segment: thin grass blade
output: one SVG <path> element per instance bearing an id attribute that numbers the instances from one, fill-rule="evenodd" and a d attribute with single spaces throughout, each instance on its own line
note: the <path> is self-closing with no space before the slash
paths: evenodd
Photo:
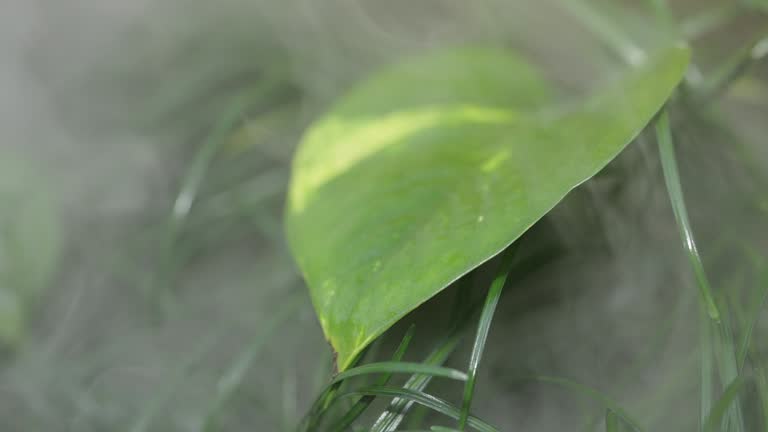
<path id="1" fill-rule="evenodd" d="M 700 359 L 701 368 L 700 373 L 700 424 L 703 429 L 708 417 L 714 400 L 714 390 L 713 373 L 714 369 L 713 360 L 713 344 L 712 327 L 705 311 L 701 310 L 699 319 Z"/>
<path id="2" fill-rule="evenodd" d="M 620 432 L 619 417 L 611 410 L 607 408 L 605 419 L 605 428 L 606 432 Z"/>
<path id="3" fill-rule="evenodd" d="M 704 432 L 716 432 L 719 426 L 724 419 L 725 414 L 738 398 L 738 395 L 744 385 L 744 381 L 740 376 L 727 386 L 721 397 L 712 408 L 703 429 Z"/>
<path id="4" fill-rule="evenodd" d="M 327 385 L 316 399 L 308 412 L 301 421 L 298 427 L 297 431 L 311 432 L 315 429 L 326 412 L 331 405 L 336 399 L 337 394 L 344 381 L 336 381 Z M 370 345 L 363 350 L 352 363 L 353 367 L 357 365 L 367 354 L 372 347 Z M 334 368 L 336 364 L 334 357 Z"/>
<path id="5" fill-rule="evenodd" d="M 397 398 L 407 400 L 417 403 L 458 421 L 460 414 L 460 410 L 446 401 L 435 396 L 419 391 L 410 389 L 395 387 L 382 387 L 372 386 L 340 395 L 339 397 L 347 397 L 364 395 Z M 468 426 L 480 432 L 499 432 L 496 428 L 474 416 L 469 416 L 468 421 Z"/>
<path id="6" fill-rule="evenodd" d="M 740 50 L 729 59 L 707 80 L 702 84 L 700 92 L 700 99 L 703 101 L 712 101 L 726 91 L 730 85 L 746 74 L 751 68 L 768 54 L 768 34 L 764 33 L 751 41 L 746 47 Z"/>
<path id="7" fill-rule="evenodd" d="M 497 274 L 492 282 L 481 313 L 476 337 L 470 359 L 467 376 L 467 380 L 464 391 L 460 418 L 458 424 L 458 429 L 463 430 L 466 426 L 473 397 L 477 372 L 484 350 L 493 317 L 502 291 L 512 267 L 512 262 L 518 247 L 516 243 L 503 252 L 500 263 L 500 267 Z"/>
<path id="8" fill-rule="evenodd" d="M 761 312 L 768 301 L 768 270 L 765 266 L 765 262 L 764 258 L 754 251 L 750 251 L 754 265 L 758 270 L 760 276 L 758 281 L 758 285 L 754 293 L 751 303 L 754 307 L 747 318 L 747 323 L 743 332 L 741 342 L 739 343 L 738 360 L 738 369 L 742 372 L 748 354 L 751 343 L 753 333 Z"/>
<path id="9" fill-rule="evenodd" d="M 167 222 L 160 261 L 161 265 L 157 274 L 152 276 L 148 295 L 155 299 L 155 304 L 159 313 L 163 313 L 169 306 L 167 285 L 177 263 L 175 251 L 179 236 L 189 217 L 192 209 L 198 197 L 198 193 L 207 176 L 209 169 L 220 149 L 226 141 L 227 134 L 232 130 L 247 105 L 247 101 L 242 97 L 236 97 L 228 106 L 214 125 L 213 129 L 199 149 L 184 176 Z"/>
<path id="10" fill-rule="evenodd" d="M 737 348 L 734 340 L 732 326 L 730 320 L 732 313 L 724 314 L 720 323 L 711 325 L 716 325 L 716 340 L 715 338 L 716 354 L 719 364 L 720 383 L 730 383 L 736 380 L 739 376 L 739 372 L 737 356 Z M 723 429 L 724 431 L 744 432 L 744 423 L 740 401 L 737 399 L 730 405 L 728 415 L 724 418 Z"/>
<path id="11" fill-rule="evenodd" d="M 430 365 L 428 364 L 391 361 L 385 362 L 373 363 L 349 369 L 339 374 L 333 379 L 332 383 L 337 383 L 356 376 L 383 373 L 392 374 L 407 373 L 423 375 L 460 381 L 467 381 L 468 378 L 466 373 L 455 369 Z"/>
<path id="12" fill-rule="evenodd" d="M 345 430 L 365 411 L 375 398 L 369 396 L 365 396 L 360 398 L 352 407 L 330 430 L 340 432 Z M 415 326 L 411 325 L 405 334 L 392 357 L 391 361 L 396 362 L 400 361 L 404 355 L 415 333 Z M 376 386 L 386 386 L 392 375 L 391 373 L 385 373 L 377 379 Z"/>
<path id="13" fill-rule="evenodd" d="M 764 430 L 768 430 L 768 375 L 763 367 L 759 366 L 753 367 L 755 376 L 756 388 L 760 401 L 760 409 L 762 420 Z"/>
<path id="14" fill-rule="evenodd" d="M 466 310 L 471 310 L 459 295 L 453 309 L 452 315 L 454 325 L 431 353 L 427 357 L 422 363 L 432 365 L 442 365 L 455 349 L 459 342 L 463 331 L 468 324 L 471 314 L 460 312 Z M 370 432 L 394 432 L 402 422 L 414 403 L 407 399 L 395 398 L 390 403 L 386 410 L 380 415 L 372 427 Z M 433 377 L 425 375 L 412 375 L 405 384 L 403 388 L 422 392 L 427 386 Z"/>
<path id="15" fill-rule="evenodd" d="M 351 378 L 359 376 L 384 373 L 388 374 L 403 373 L 410 373 L 433 378 L 437 377 L 461 381 L 466 381 L 467 377 L 464 372 L 453 369 L 419 363 L 397 362 L 380 362 L 352 368 L 345 371 L 337 375 L 330 383 L 325 393 L 330 395 L 326 399 L 322 407 L 316 414 L 312 416 L 311 425 L 317 425 L 322 414 L 337 400 L 335 393 L 342 383 Z"/>
<path id="16" fill-rule="evenodd" d="M 680 234 L 699 288 L 701 297 L 710 318 L 715 321 L 719 321 L 720 314 L 711 291 L 710 284 L 705 272 L 701 258 L 697 248 L 684 200 L 674 148 L 668 113 L 664 110 L 658 119 L 656 127 L 657 143 L 659 147 L 662 166 L 667 189 L 677 223 L 680 230 Z"/>

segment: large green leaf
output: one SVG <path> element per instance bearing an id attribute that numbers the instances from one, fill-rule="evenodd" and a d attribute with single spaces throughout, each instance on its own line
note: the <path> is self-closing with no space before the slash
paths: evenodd
<path id="1" fill-rule="evenodd" d="M 392 68 L 359 85 L 308 130 L 295 156 L 286 212 L 286 226 L 289 243 L 308 284 L 321 325 L 337 353 L 338 369 L 345 370 L 362 349 L 399 319 L 452 282 L 504 249 L 556 205 L 570 190 L 598 172 L 636 136 L 662 106 L 683 75 L 688 61 L 687 49 L 675 46 L 657 54 L 617 84 L 576 106 L 545 109 L 548 104 L 547 89 L 534 70 L 506 51 L 460 49 L 424 57 Z"/>

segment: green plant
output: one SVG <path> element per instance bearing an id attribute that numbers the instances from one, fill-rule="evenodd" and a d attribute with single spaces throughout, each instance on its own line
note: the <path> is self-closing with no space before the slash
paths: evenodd
<path id="1" fill-rule="evenodd" d="M 768 430 L 768 315 L 767 151 L 766 10 L 764 0 L 628 1 L 600 0 L 355 1 L 203 1 L 142 9 L 145 1 L 114 9 L 108 0 L 83 0 L 83 26 L 66 7 L 40 10 L 38 26 L 10 26 L 11 69 L 0 74 L 0 87 L 12 78 L 2 124 L 7 136 L 0 157 L 0 431 L 148 432 L 327 431 L 750 431 Z"/>
<path id="2" fill-rule="evenodd" d="M 757 311 L 738 330 L 728 312 L 734 302 L 722 292 L 715 295 L 696 245 L 683 196 L 670 117 L 699 111 L 757 59 L 765 55 L 765 38 L 759 40 L 711 79 L 702 82 L 682 81 L 688 65 L 688 49 L 668 42 L 664 48 L 642 50 L 587 5 L 573 1 L 570 9 L 631 64 L 625 78 L 595 96 L 566 105 L 559 104 L 541 75 L 509 51 L 465 48 L 429 55 L 391 67 L 354 88 L 309 129 L 296 153 L 286 212 L 287 238 L 308 285 L 321 325 L 336 354 L 339 373 L 305 417 L 300 430 L 346 430 L 376 396 L 394 399 L 370 428 L 379 432 L 396 430 L 414 403 L 456 420 L 456 430 L 492 431 L 497 429 L 470 414 L 476 377 L 492 316 L 508 274 L 514 279 L 513 250 L 527 246 L 518 239 L 573 189 L 599 172 L 653 121 L 667 189 L 702 302 L 701 402 L 700 428 L 705 431 L 748 431 L 741 394 L 745 384 L 744 366 Z M 483 307 L 467 306 L 461 316 L 479 314 L 478 329 L 467 372 L 440 368 L 447 355 L 426 358 L 421 369 L 400 361 L 411 337 L 406 335 L 391 362 L 357 366 L 365 357 L 365 349 L 402 317 L 500 252 L 496 274 Z M 423 391 L 431 379 L 449 377 L 465 382 L 462 403 L 458 407 Z M 643 430 L 641 425 L 599 392 L 587 389 L 606 405 L 605 430 Z M 664 1 L 653 1 L 653 9 L 670 36 L 680 32 Z M 342 390 L 348 377 L 374 373 L 382 374 L 375 386 Z M 324 422 L 335 402 L 354 397 L 358 398 L 339 423 Z M 402 386 L 386 386 L 392 373 L 413 373 Z M 436 349 L 450 352 L 456 342 L 447 342 Z M 432 430 L 454 430 L 435 425 Z M 553 377 L 551 383 L 569 383 Z"/>

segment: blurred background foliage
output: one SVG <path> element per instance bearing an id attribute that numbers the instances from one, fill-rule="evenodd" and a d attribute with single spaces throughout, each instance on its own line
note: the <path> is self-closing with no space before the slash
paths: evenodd
<path id="1" fill-rule="evenodd" d="M 191 431 L 292 430 L 331 373 L 331 351 L 324 341 L 304 287 L 284 244 L 281 221 L 291 155 L 304 128 L 344 90 L 382 64 L 432 48 L 468 43 L 508 47 L 524 54 L 558 85 L 564 99 L 589 90 L 621 70 L 623 60 L 614 53 L 648 49 L 672 36 L 650 1 L 394 0 L 179 1 L 11 0 L 0 18 L 0 132 L 0 342 L 0 431 Z M 580 392 L 521 377 L 540 375 L 566 377 L 607 393 L 651 430 L 695 430 L 699 395 L 696 289 L 686 263 L 664 186 L 652 135 L 644 135 L 598 177 L 572 194 L 528 234 L 542 250 L 531 250 L 530 264 L 503 296 L 494 322 L 473 406 L 478 415 L 504 430 L 550 431 L 602 429 L 604 408 Z M 687 82 L 694 87 L 722 81 L 705 101 L 693 100 L 673 116 L 682 176 L 693 225 L 718 297 L 726 299 L 736 327 L 743 328 L 760 309 L 766 272 L 768 62 L 748 61 L 750 48 L 768 29 L 765 1 L 670 1 L 675 23 L 693 47 L 694 61 Z M 754 325 L 745 398 L 752 430 L 766 427 L 767 403 L 765 316 Z M 457 290 L 449 290 L 406 319 L 418 323 L 409 359 L 419 360 L 449 323 L 448 305 Z M 386 334 L 378 349 L 387 359 L 405 329 L 406 322 Z M 471 347 L 465 341 L 449 364 L 463 365 Z"/>

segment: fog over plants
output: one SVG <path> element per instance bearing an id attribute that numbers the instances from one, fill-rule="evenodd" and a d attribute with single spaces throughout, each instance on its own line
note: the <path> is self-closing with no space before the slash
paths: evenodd
<path id="1" fill-rule="evenodd" d="M 592 142 L 611 134 L 608 123 L 588 123 L 579 133 L 543 121 L 591 109 L 601 100 L 649 106 L 636 135 L 631 127 L 613 134 L 631 140 L 514 238 L 516 254 L 483 347 L 474 387 L 470 389 L 472 414 L 494 429 L 470 422 L 466 429 L 499 431 L 768 431 L 768 319 L 764 310 L 768 291 L 768 4 L 760 1 L 632 1 L 569 0 L 5 0 L 0 14 L 0 431 L 335 431 L 333 427 L 363 400 L 366 404 L 345 430 L 462 430 L 446 413 L 468 409 L 466 364 L 478 353 L 474 343 L 484 302 L 504 258 L 483 257 L 482 265 L 449 273 L 455 281 L 398 313 L 397 322 L 345 353 L 344 337 L 323 308 L 327 286 L 312 284 L 327 270 L 346 267 L 334 250 L 306 250 L 322 245 L 340 246 L 323 236 L 357 223 L 328 208 L 376 209 L 370 221 L 411 216 L 411 206 L 399 214 L 393 196 L 353 177 L 347 185 L 325 179 L 365 152 L 412 126 L 396 124 L 398 110 L 463 72 L 437 70 L 427 89 L 378 76 L 406 59 L 429 59 L 430 53 L 475 48 L 511 52 L 551 89 L 553 103 L 535 113 L 544 126 L 520 137 Z M 330 401 L 365 384 L 402 389 L 411 373 L 429 375 L 433 369 L 346 379 L 337 390 L 324 392 L 336 372 L 374 362 L 450 368 L 458 379 L 438 379 L 422 390 L 452 404 L 443 410 L 413 406 L 397 429 L 374 429 L 394 396 L 360 394 Z M 661 86 L 666 78 L 670 90 L 653 106 L 655 93 L 610 86 L 639 70 L 662 46 L 682 50 L 681 40 L 691 49 L 679 79 L 661 77 L 636 80 Z M 352 137 L 346 154 L 312 154 L 311 131 L 330 123 L 328 137 Z M 300 186 L 335 203 L 303 218 L 291 218 Z M 381 110 L 357 113 L 362 126 L 345 136 L 342 100 Z M 412 170 L 414 158 L 381 168 L 376 162 L 390 160 L 371 149 L 360 178 L 402 166 Z M 443 362 L 425 360 L 458 322 L 466 321 Z M 445 171 L 430 171 L 429 161 L 412 184 L 449 178 Z M 686 236 L 675 185 L 680 185 L 695 245 Z M 464 90 L 446 89 L 425 95 L 441 103 Z M 365 121 L 391 126 L 365 136 Z M 555 177 L 541 168 L 519 164 L 526 172 Z M 361 95 L 381 94 L 381 100 L 354 100 L 355 88 Z M 448 245 L 459 256 L 476 243 Z M 550 164 L 566 171 L 581 157 Z M 365 353 L 336 365 L 335 348 L 341 355 Z M 414 269 L 428 275 L 440 271 L 421 262 Z M 707 306 L 719 309 L 717 321 L 707 318 Z M 480 152 L 478 144 L 467 140 L 467 153 Z M 462 136 L 463 129 L 448 129 L 447 138 Z M 518 80 L 516 70 L 494 71 Z M 374 290 L 364 275 L 358 285 Z M 363 316 L 387 307 L 374 304 Z"/>

